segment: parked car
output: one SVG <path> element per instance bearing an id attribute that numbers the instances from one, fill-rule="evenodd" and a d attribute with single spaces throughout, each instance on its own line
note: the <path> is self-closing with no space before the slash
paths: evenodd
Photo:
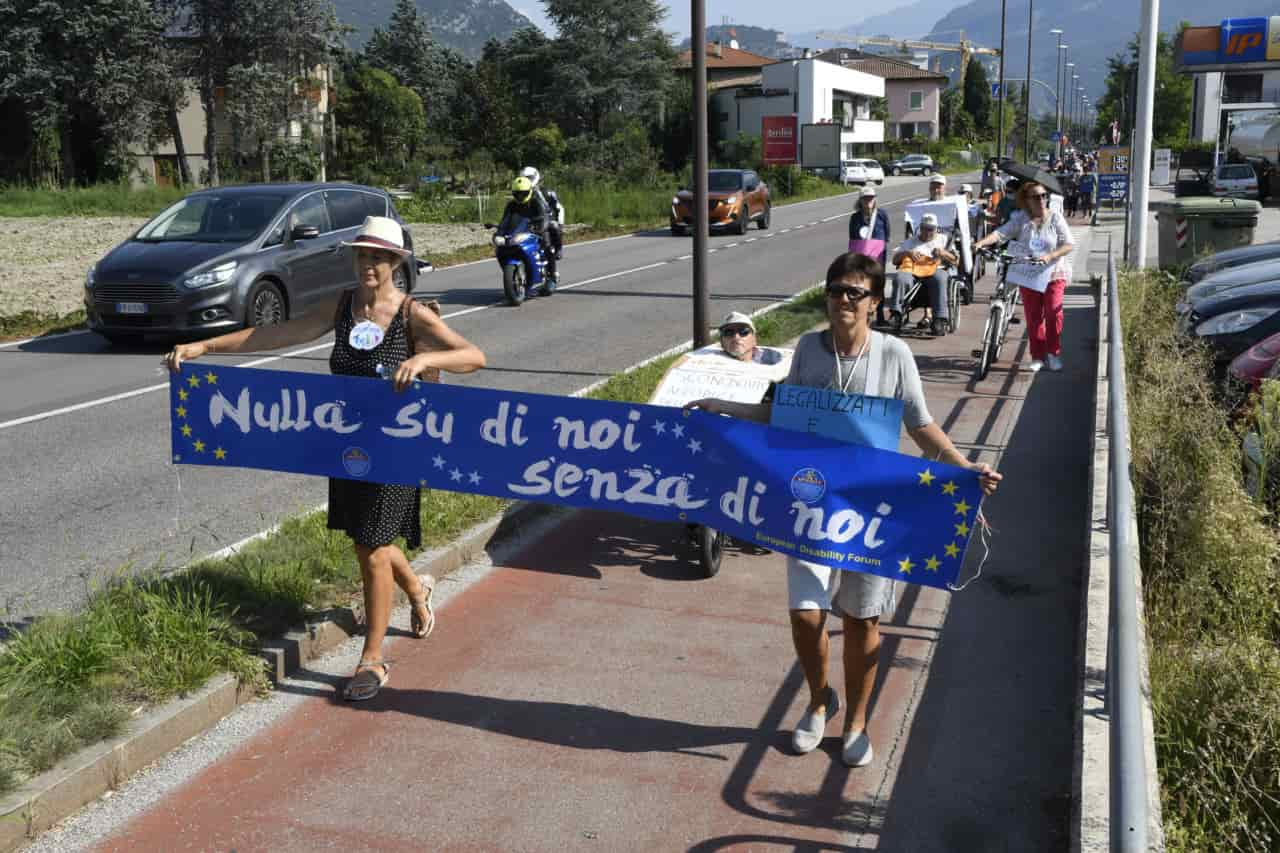
<path id="1" fill-rule="evenodd" d="M 1189 285 L 1195 284 L 1211 274 L 1246 265 L 1280 258 L 1280 240 L 1230 249 L 1215 254 L 1194 263 L 1187 270 L 1184 276 L 1184 282 Z"/>
<path id="2" fill-rule="evenodd" d="M 1280 260 L 1272 260 L 1229 269 L 1207 277 L 1188 289 L 1185 299 L 1178 306 L 1178 329 L 1180 333 L 1203 340 L 1210 345 L 1219 364 L 1223 366 L 1241 353 L 1273 334 L 1280 332 Z"/>
<path id="3" fill-rule="evenodd" d="M 910 154 L 888 163 L 887 170 L 892 175 L 910 174 L 931 175 L 935 168 L 934 163 L 930 156 L 921 154 Z"/>
<path id="4" fill-rule="evenodd" d="M 1252 166 L 1245 163 L 1219 165 L 1210 182 L 1210 191 L 1214 196 L 1256 199 L 1260 199 L 1258 178 Z"/>
<path id="5" fill-rule="evenodd" d="M 137 343 L 147 332 L 193 337 L 251 326 L 271 325 L 306 313 L 337 292 L 357 285 L 352 256 L 338 244 L 353 238 L 368 215 L 388 216 L 401 221 L 390 196 L 382 190 L 351 184 L 296 183 L 228 186 L 194 192 L 164 210 L 90 268 L 86 276 L 84 299 L 88 326 L 114 343 Z M 430 267 L 412 255 L 394 273 L 399 289 L 411 293 L 419 271 Z M 404 228 L 405 247 L 412 249 L 412 235 Z"/>
<path id="6" fill-rule="evenodd" d="M 755 171 L 743 169 L 715 169 L 708 172 L 709 229 L 727 228 L 744 235 L 753 220 L 762 231 L 769 227 L 771 218 L 771 195 L 767 185 Z M 686 189 L 676 193 L 671 202 L 670 227 L 672 235 L 686 234 L 693 222 L 692 192 Z"/>
<path id="7" fill-rule="evenodd" d="M 1242 392 L 1240 396 L 1247 396 L 1247 393 L 1259 391 L 1263 379 L 1276 378 L 1277 364 L 1280 360 L 1280 332 L 1264 339 L 1233 359 L 1227 371 L 1230 382 Z"/>
<path id="8" fill-rule="evenodd" d="M 869 159 L 856 159 L 842 162 L 841 182 L 846 185 L 853 183 L 863 185 L 870 183 L 883 184 L 885 176 L 883 169 L 877 161 Z"/>

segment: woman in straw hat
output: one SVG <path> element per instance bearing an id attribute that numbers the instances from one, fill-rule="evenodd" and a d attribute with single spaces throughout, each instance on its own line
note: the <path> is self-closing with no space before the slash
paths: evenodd
<path id="1" fill-rule="evenodd" d="M 389 375 L 399 392 L 426 372 L 470 373 L 485 366 L 484 352 L 454 331 L 433 311 L 397 290 L 393 280 L 394 271 L 411 253 L 405 249 L 400 224 L 390 218 L 369 216 L 353 242 L 357 286 L 333 296 L 328 305 L 280 325 L 251 328 L 205 340 L 176 346 L 164 359 L 170 370 L 177 371 L 183 362 L 211 353 L 244 353 L 300 345 L 332 332 L 336 337 L 329 363 L 333 374 L 373 377 Z M 329 484 L 328 527 L 345 531 L 351 537 L 362 574 L 366 620 L 365 642 L 360 661 L 343 694 L 350 701 L 370 700 L 388 680 L 389 668 L 380 651 L 389 623 L 394 583 L 401 586 L 413 605 L 411 631 L 421 639 L 430 634 L 435 621 L 431 605 L 433 577 L 415 576 L 403 551 L 394 542 L 402 536 L 410 548 L 420 547 L 420 489 L 331 478 Z"/>

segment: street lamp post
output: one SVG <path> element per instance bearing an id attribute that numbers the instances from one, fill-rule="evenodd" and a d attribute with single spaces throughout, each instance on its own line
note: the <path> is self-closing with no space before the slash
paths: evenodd
<path id="1" fill-rule="evenodd" d="M 1072 74 L 1072 87 L 1070 104 L 1071 108 L 1070 114 L 1071 118 L 1069 125 L 1071 128 L 1071 138 L 1074 140 L 1076 136 L 1076 105 L 1079 86 L 1078 88 L 1079 74 Z"/>
<path id="2" fill-rule="evenodd" d="M 998 119 L 996 162 L 999 164 L 1004 155 L 1004 113 L 1003 109 L 1005 96 L 1005 60 L 1006 38 L 1006 8 L 1007 0 L 1001 0 L 1001 21 L 999 77 L 998 85 L 999 99 L 997 103 Z"/>
<path id="3" fill-rule="evenodd" d="M 1063 30 L 1054 28 L 1049 32 L 1057 36 L 1057 45 L 1058 51 L 1055 55 L 1055 68 L 1056 72 L 1055 93 L 1055 130 L 1058 137 L 1055 143 L 1055 159 L 1061 158 L 1061 138 L 1062 124 L 1061 91 L 1062 62 L 1066 56 L 1064 52 L 1069 46 L 1062 43 Z"/>
<path id="4" fill-rule="evenodd" d="M 693 278 L 693 339 L 695 348 L 704 346 L 709 342 L 710 318 L 710 305 L 707 284 L 707 270 L 709 221 L 708 200 L 708 127 L 705 49 L 706 43 L 705 0 L 691 0 L 691 47 L 694 125 L 693 212 L 692 220 L 693 234 L 692 274 Z"/>
<path id="5" fill-rule="evenodd" d="M 1070 85 L 1070 80 L 1068 76 L 1075 66 L 1075 62 L 1066 62 L 1064 66 L 1061 99 L 1062 106 L 1061 110 L 1062 114 L 1062 123 L 1066 129 L 1068 138 L 1073 136 L 1070 130 L 1070 120 L 1068 106 L 1068 89 Z"/>
<path id="6" fill-rule="evenodd" d="M 1032 78 L 1032 45 L 1034 0 L 1028 0 L 1028 28 L 1027 51 L 1027 70 L 1026 74 L 1027 82 L 1024 91 L 1024 114 L 1023 118 L 1024 132 L 1024 161 L 1028 163 L 1032 162 L 1031 150 L 1030 99 L 1030 82 Z"/>

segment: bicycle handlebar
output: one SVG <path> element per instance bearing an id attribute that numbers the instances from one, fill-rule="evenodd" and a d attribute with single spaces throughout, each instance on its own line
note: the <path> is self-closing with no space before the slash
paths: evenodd
<path id="1" fill-rule="evenodd" d="M 996 251 L 985 247 L 977 250 L 977 253 L 993 260 L 1001 260 L 1011 264 L 1019 264 L 1044 265 L 1046 262 L 1042 258 L 1030 256 L 1014 256 L 1002 251 Z"/>

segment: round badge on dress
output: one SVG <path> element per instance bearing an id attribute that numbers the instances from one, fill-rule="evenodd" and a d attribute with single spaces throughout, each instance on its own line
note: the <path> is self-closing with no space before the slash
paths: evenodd
<path id="1" fill-rule="evenodd" d="M 870 227 L 865 225 L 860 228 L 859 235 L 861 239 L 868 239 L 870 232 Z"/>
<path id="2" fill-rule="evenodd" d="M 368 320 L 364 320 L 354 326 L 349 335 L 349 343 L 353 348 L 365 351 L 375 349 L 384 339 L 384 332 L 380 326 Z"/>

